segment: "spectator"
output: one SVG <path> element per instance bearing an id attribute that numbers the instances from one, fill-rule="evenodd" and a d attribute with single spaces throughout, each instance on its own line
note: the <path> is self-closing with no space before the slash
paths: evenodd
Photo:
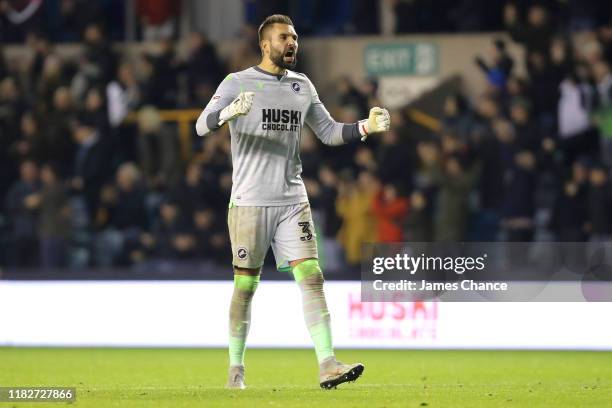
<path id="1" fill-rule="evenodd" d="M 172 191 L 171 196 L 175 202 L 180 203 L 182 213 L 187 217 L 192 217 L 197 207 L 203 205 L 210 206 L 212 199 L 212 192 L 204 182 L 202 176 L 202 168 L 199 162 L 193 161 L 188 164 L 183 178 Z"/>
<path id="2" fill-rule="evenodd" d="M 530 98 L 533 102 L 533 120 L 529 121 L 535 125 L 552 132 L 555 127 L 555 123 L 557 104 L 559 97 L 559 87 L 560 79 L 554 68 L 548 61 L 546 55 L 539 52 L 533 52 L 528 57 L 529 64 L 528 65 L 530 81 L 531 85 L 530 90 Z"/>
<path id="3" fill-rule="evenodd" d="M 154 226 L 151 234 L 145 233 L 141 235 L 141 243 L 151 258 L 159 260 L 176 260 L 189 258 L 195 255 L 197 242 L 190 226 L 190 219 L 186 219 L 180 212 L 180 206 L 175 202 L 168 200 L 161 204 L 159 213 L 160 217 L 158 221 Z"/>
<path id="4" fill-rule="evenodd" d="M 511 76 L 507 82 L 507 88 L 506 93 L 507 97 L 504 102 L 506 103 L 517 98 L 525 98 L 529 97 L 528 93 L 529 89 L 525 79 L 520 77 L 515 76 Z M 508 110 L 505 107 L 504 110 Z"/>
<path id="5" fill-rule="evenodd" d="M 410 196 L 409 201 L 410 210 L 408 212 L 404 225 L 403 240 L 410 242 L 431 242 L 433 239 L 433 219 L 431 201 L 431 194 L 427 194 L 427 191 L 421 190 L 414 190 Z"/>
<path id="6" fill-rule="evenodd" d="M 517 152 L 514 156 L 514 160 L 510 167 L 506 169 L 504 176 L 503 183 L 504 184 L 501 217 L 502 215 L 501 225 L 506 235 L 504 240 L 511 242 L 528 242 L 533 241 L 534 235 L 535 198 L 536 180 L 536 166 L 534 154 L 528 150 L 524 150 Z"/>
<path id="7" fill-rule="evenodd" d="M 467 144 L 463 143 L 456 135 L 449 133 L 442 133 L 440 143 L 441 141 L 441 148 L 443 156 L 447 157 L 453 155 L 467 156 L 468 150 Z"/>
<path id="8" fill-rule="evenodd" d="M 499 39 L 494 41 L 491 54 L 491 65 L 487 64 L 481 56 L 476 57 L 475 62 L 480 69 L 484 72 L 490 85 L 496 89 L 502 91 L 505 89 L 507 80 L 511 75 L 514 64 L 513 60 L 507 52 L 504 40 Z"/>
<path id="9" fill-rule="evenodd" d="M 457 135 L 462 141 L 467 142 L 469 139 L 469 135 L 473 124 L 469 110 L 468 103 L 463 95 L 456 93 L 447 96 L 444 101 L 443 108 L 443 112 L 442 125 L 443 131 Z"/>
<path id="10" fill-rule="evenodd" d="M 584 67 L 578 66 L 575 74 L 563 80 L 560 85 L 560 97 L 558 105 L 558 122 L 560 150 L 564 153 L 566 163 L 572 163 L 578 156 L 591 154 L 597 142 L 597 134 L 593 132 L 593 128 L 590 118 L 590 114 L 594 105 L 594 93 L 587 81 L 587 74 Z"/>
<path id="11" fill-rule="evenodd" d="M 562 242 L 582 242 L 587 240 L 588 220 L 588 203 L 587 199 L 588 189 L 588 170 L 589 162 L 585 159 L 581 159 L 573 163 L 571 177 L 561 186 L 562 190 L 558 192 L 559 197 L 555 206 L 552 221 L 552 229 L 556 232 L 558 240 Z"/>
<path id="12" fill-rule="evenodd" d="M 181 4 L 180 0 L 138 0 L 136 4 L 136 13 L 141 24 L 142 36 L 145 41 L 150 41 L 169 40 L 174 38 L 177 33 L 177 22 Z"/>
<path id="13" fill-rule="evenodd" d="M 572 73 L 574 69 L 573 65 L 574 63 L 571 42 L 567 39 L 563 37 L 555 37 L 552 41 L 548 56 L 551 68 L 551 73 L 558 86 L 564 78 Z M 559 97 L 559 92 L 554 93 Z"/>
<path id="14" fill-rule="evenodd" d="M 471 128 L 469 142 L 473 144 L 478 145 L 489 140 L 493 137 L 492 134 L 491 121 L 500 115 L 500 106 L 491 97 L 484 95 L 477 100 L 475 113 L 473 123 Z"/>
<path id="15" fill-rule="evenodd" d="M 100 142 L 100 136 L 95 128 L 95 123 L 88 117 L 81 116 L 75 123 L 73 133 L 73 137 L 78 146 L 75 160 L 73 177 L 71 181 L 72 188 L 84 198 L 88 215 L 92 220 L 98 207 L 99 197 L 99 193 L 104 181 L 110 170 L 108 162 L 104 153 L 103 147 Z"/>
<path id="16" fill-rule="evenodd" d="M 178 139 L 175 133 L 164 127 L 158 112 L 154 107 L 145 107 L 138 113 L 138 139 L 137 141 L 139 161 L 147 184 L 151 189 L 162 189 L 175 186 L 180 176 L 180 171 L 178 151 Z"/>
<path id="17" fill-rule="evenodd" d="M 47 156 L 48 147 L 46 144 L 42 130 L 37 119 L 32 112 L 25 112 L 21 118 L 21 137 L 11 145 L 9 150 L 14 162 L 21 162 L 30 159 L 37 163 L 41 163 L 45 161 Z"/>
<path id="18" fill-rule="evenodd" d="M 108 119 L 108 114 L 105 107 L 107 106 L 104 95 L 100 88 L 94 88 L 96 87 L 90 89 L 86 92 L 82 114 L 89 116 L 90 119 L 95 127 L 96 131 L 100 136 L 102 142 L 108 150 L 111 146 L 110 134 L 110 125 Z"/>
<path id="19" fill-rule="evenodd" d="M 351 107 L 357 110 L 358 117 L 363 117 L 367 116 L 369 110 L 367 97 L 357 89 L 349 77 L 343 76 L 337 81 L 337 92 L 339 99 L 339 105 L 343 107 Z"/>
<path id="20" fill-rule="evenodd" d="M 537 122 L 532 119 L 531 114 L 531 106 L 528 100 L 524 99 L 517 99 L 512 102 L 510 108 L 510 114 L 515 132 L 515 138 L 514 143 L 519 147 L 523 149 L 534 150 L 540 146 L 542 140 L 541 133 L 537 125 Z"/>
<path id="21" fill-rule="evenodd" d="M 0 81 L 0 141 L 6 146 L 15 141 L 18 137 L 21 116 L 26 109 L 26 104 L 16 81 L 13 77 L 6 77 Z"/>
<path id="22" fill-rule="evenodd" d="M 341 269 L 341 248 L 336 238 L 341 226 L 341 220 L 336 211 L 336 204 L 338 193 L 339 178 L 333 170 L 328 165 L 324 165 L 319 168 L 320 193 L 319 191 L 320 209 L 323 219 L 321 233 L 321 238 L 325 255 L 324 260 L 327 269 L 334 271 Z"/>
<path id="23" fill-rule="evenodd" d="M 41 266 L 44 268 L 54 268 L 65 267 L 67 264 L 71 230 L 70 218 L 71 212 L 68 201 L 68 194 L 59 176 L 57 168 L 49 164 L 44 164 L 41 169 L 42 191 L 36 196 L 38 200 L 37 206 L 40 212 L 39 221 L 40 247 L 40 254 Z"/>
<path id="24" fill-rule="evenodd" d="M 406 189 L 411 187 L 413 172 L 412 168 L 413 164 L 409 159 L 410 155 L 404 145 L 400 141 L 398 132 L 394 129 L 384 133 L 380 139 L 380 143 L 376 152 L 378 167 L 377 174 L 383 184 L 394 184 Z"/>
<path id="25" fill-rule="evenodd" d="M 596 82 L 596 88 L 597 102 L 595 108 L 595 112 L 596 124 L 598 125 L 600 136 L 601 158 L 606 165 L 612 165 L 612 75 L 608 64 L 602 61 L 598 61 L 593 67 L 593 75 Z"/>
<path id="26" fill-rule="evenodd" d="M 504 9 L 504 22 L 513 40 L 520 43 L 525 46 L 528 54 L 535 52 L 539 52 L 546 55 L 549 49 L 554 30 L 549 20 L 548 11 L 540 4 L 531 5 L 528 10 L 526 22 L 521 21 L 518 15 L 518 10 L 515 4 L 511 3 L 507 3 Z"/>
<path id="27" fill-rule="evenodd" d="M 19 267 L 32 267 L 38 264 L 37 256 L 38 252 L 37 229 L 37 209 L 38 199 L 36 195 L 40 191 L 38 167 L 33 161 L 27 160 L 20 164 L 20 179 L 11 186 L 6 197 L 6 209 L 11 228 L 11 235 L 13 240 L 12 257 L 11 265 Z"/>
<path id="28" fill-rule="evenodd" d="M 123 61 L 118 68 L 117 78 L 108 84 L 106 88 L 106 95 L 108 118 L 108 122 L 110 126 L 109 134 L 111 147 L 113 154 L 113 165 L 119 164 L 125 161 L 132 161 L 136 160 L 135 146 L 136 136 L 136 126 L 125 120 L 129 113 L 134 112 L 140 106 L 143 94 L 141 85 L 136 78 L 133 65 L 127 61 Z"/>
<path id="29" fill-rule="evenodd" d="M 468 198 L 470 190 L 474 185 L 479 174 L 480 165 L 474 164 L 469 166 L 464 157 L 458 154 L 448 157 L 444 163 L 439 162 L 438 155 L 434 153 L 423 157 L 430 169 L 432 180 L 439 190 L 437 194 L 434 216 L 434 240 L 439 241 L 450 241 L 459 242 L 465 240 L 467 236 L 467 222 L 469 214 Z"/>
<path id="30" fill-rule="evenodd" d="M 110 82 L 106 88 L 106 94 L 108 117 L 111 127 L 115 128 L 121 125 L 128 113 L 136 109 L 139 104 L 141 97 L 140 87 L 135 76 L 133 66 L 128 61 L 123 61 L 118 68 L 117 79 Z"/>
<path id="31" fill-rule="evenodd" d="M 59 14 L 59 18 L 57 30 L 57 40 L 64 42 L 75 42 L 82 38 L 86 28 L 92 24 L 105 24 L 101 2 L 86 0 L 60 0 Z"/>
<path id="32" fill-rule="evenodd" d="M 375 229 L 375 224 L 372 214 L 372 201 L 379 188 L 379 181 L 369 172 L 363 171 L 359 174 L 357 182 L 352 182 L 342 181 L 338 187 L 338 197 L 336 203 L 336 211 L 342 220 L 342 224 L 338 234 L 338 239 L 343 248 L 345 253 L 346 261 L 351 265 L 357 265 L 361 260 L 361 244 L 364 242 L 371 242 L 373 238 L 372 233 Z"/>
<path id="33" fill-rule="evenodd" d="M 21 96 L 15 80 L 10 76 L 0 80 L 0 146 L 4 146 L 0 151 L 0 197 L 5 192 L 12 183 L 17 174 L 16 167 L 16 162 L 12 161 L 9 155 L 9 147 L 18 140 L 20 120 L 23 111 L 25 111 L 25 105 Z"/>
<path id="34" fill-rule="evenodd" d="M 105 86 L 111 79 L 116 71 L 116 57 L 110 46 L 106 38 L 102 27 L 98 24 L 93 23 L 88 25 L 85 29 L 83 37 L 84 39 L 85 50 L 82 57 L 86 65 L 86 74 L 89 84 L 86 88 L 93 86 Z"/>
<path id="35" fill-rule="evenodd" d="M 72 173 L 74 165 L 76 146 L 70 136 L 71 132 L 71 123 L 74 113 L 73 102 L 68 88 L 62 86 L 56 89 L 53 100 L 52 110 L 46 115 L 45 130 L 44 129 L 47 149 L 47 159 L 52 162 L 56 163 L 60 166 L 59 170 L 64 177 Z"/>
<path id="36" fill-rule="evenodd" d="M 140 236 L 148 226 L 147 213 L 145 207 L 145 192 L 142 185 L 139 171 L 134 163 L 127 162 L 121 165 L 117 171 L 114 185 L 107 185 L 101 190 L 100 199 L 100 205 L 97 209 L 96 216 L 96 224 L 101 230 L 97 237 L 96 264 L 105 266 L 118 265 L 129 265 L 133 260 L 131 256 L 133 251 L 137 250 Z"/>
<path id="37" fill-rule="evenodd" d="M 235 48 L 228 61 L 228 68 L 229 72 L 235 72 L 243 70 L 258 64 L 261 56 L 261 52 L 259 48 L 259 43 L 257 27 L 250 25 L 244 25 L 238 39 L 235 44 Z"/>
<path id="38" fill-rule="evenodd" d="M 38 31 L 32 31 L 27 34 L 25 45 L 29 49 L 32 56 L 26 63 L 25 67 L 27 83 L 27 89 L 30 94 L 36 91 L 37 81 L 41 76 L 42 74 L 45 62 L 48 56 L 52 55 L 52 46 L 48 38 Z"/>
<path id="39" fill-rule="evenodd" d="M 398 186 L 391 184 L 387 184 L 375 195 L 372 205 L 372 211 L 376 220 L 377 230 L 376 238 L 378 242 L 399 242 L 403 241 L 402 230 L 403 224 L 408 212 L 409 206 L 409 202 L 407 198 L 401 196 Z"/>
<path id="40" fill-rule="evenodd" d="M 68 82 L 64 76 L 64 70 L 63 63 L 59 56 L 52 54 L 45 57 L 41 74 L 36 83 L 36 104 L 38 112 L 44 114 L 48 114 L 56 109 L 57 90 L 66 86 Z M 70 91 L 65 93 L 70 97 Z"/>
<path id="41" fill-rule="evenodd" d="M 609 64 L 612 64 L 612 28 L 609 24 L 603 26 L 599 28 L 598 33 L 598 37 L 602 47 L 604 60 Z"/>
<path id="42" fill-rule="evenodd" d="M 373 152 L 371 148 L 367 146 L 358 146 L 354 157 L 353 164 L 358 171 L 366 171 L 374 173 L 378 170 L 378 164 L 376 160 Z"/>
<path id="43" fill-rule="evenodd" d="M 493 115 L 498 113 L 498 106 L 486 98 L 485 106 L 491 105 L 489 109 L 481 108 L 478 117 L 478 124 L 474 126 L 474 130 L 471 134 L 470 147 L 472 154 L 480 163 L 482 167 L 481 177 L 477 184 L 477 189 L 479 201 L 479 210 L 475 216 L 474 230 L 475 234 L 474 239 L 485 241 L 498 241 L 498 230 L 500 215 L 499 210 L 502 204 L 503 188 L 503 176 L 505 169 L 503 157 L 507 157 L 504 152 L 505 141 L 509 142 L 514 139 L 514 128 L 510 122 Z M 509 86 L 514 81 L 510 80 Z"/>
<path id="44" fill-rule="evenodd" d="M 609 242 L 612 235 L 612 217 L 610 213 L 610 208 L 612 205 L 612 187 L 609 181 L 609 171 L 603 164 L 594 164 L 589 172 L 588 205 L 588 212 L 587 231 L 589 232 L 591 241 L 600 242 Z"/>
<path id="45" fill-rule="evenodd" d="M 223 77 L 223 64 L 219 59 L 214 45 L 210 42 L 206 36 L 198 32 L 192 32 L 189 37 L 188 47 L 189 49 L 189 55 L 185 64 L 185 68 L 187 76 L 187 85 L 189 92 L 189 99 L 191 104 L 195 106 L 203 106 L 209 101 L 213 94 L 217 85 Z"/>
<path id="46" fill-rule="evenodd" d="M 302 177 L 308 179 L 316 179 L 320 163 L 320 156 L 316 139 L 313 133 L 308 129 L 304 128 L 301 135 L 300 146 L 300 158 L 302 166 Z"/>
<path id="47" fill-rule="evenodd" d="M 159 41 L 157 53 L 153 54 L 146 54 L 144 57 L 144 64 L 147 72 L 143 87 L 142 103 L 146 105 L 152 105 L 158 108 L 169 109 L 175 108 L 178 102 L 178 87 L 177 78 L 180 66 L 179 62 L 175 55 L 174 44 L 169 40 Z"/>
<path id="48" fill-rule="evenodd" d="M 219 262 L 224 262 L 227 258 L 231 256 L 231 250 L 230 245 L 226 231 L 226 227 L 220 218 L 215 216 L 215 212 L 210 208 L 203 206 L 198 206 L 193 213 L 193 222 L 194 228 L 193 232 L 196 240 L 196 250 L 197 256 L 209 259 L 213 259 Z"/>
<path id="49" fill-rule="evenodd" d="M 223 127 L 213 135 L 207 136 L 204 145 L 204 151 L 202 157 L 201 167 L 203 184 L 206 186 L 208 199 L 211 207 L 218 211 L 225 211 L 230 198 L 232 178 L 231 151 L 231 141 L 228 127 Z"/>

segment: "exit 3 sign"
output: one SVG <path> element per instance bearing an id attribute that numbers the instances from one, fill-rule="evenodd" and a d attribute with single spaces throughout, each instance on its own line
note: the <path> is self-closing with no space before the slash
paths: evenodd
<path id="1" fill-rule="evenodd" d="M 436 44 L 426 43 L 395 43 L 391 44 L 372 44 L 365 47 L 364 54 L 364 62 L 365 70 L 368 75 L 376 76 L 395 75 L 435 75 L 438 71 L 438 48 Z"/>

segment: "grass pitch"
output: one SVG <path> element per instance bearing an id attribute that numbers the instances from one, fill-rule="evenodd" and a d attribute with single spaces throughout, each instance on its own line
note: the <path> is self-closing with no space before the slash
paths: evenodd
<path id="1" fill-rule="evenodd" d="M 0 348 L 0 386 L 73 386 L 77 388 L 77 400 L 72 406 L 83 407 L 354 407 L 612 407 L 612 352 L 476 351 L 419 351 L 339 350 L 336 357 L 347 362 L 361 361 L 367 366 L 364 375 L 355 383 L 343 384 L 336 390 L 326 391 L 319 389 L 317 367 L 313 350 L 248 350 L 246 355 L 248 389 L 244 391 L 230 391 L 223 388 L 226 378 L 226 351 L 218 349 L 77 349 Z M 0 403 L 0 407 L 59 407 L 66 403 Z"/>

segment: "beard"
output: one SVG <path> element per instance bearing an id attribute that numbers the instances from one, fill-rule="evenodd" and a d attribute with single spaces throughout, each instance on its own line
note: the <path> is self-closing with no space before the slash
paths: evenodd
<path id="1" fill-rule="evenodd" d="M 270 56 L 271 61 L 277 66 L 284 69 L 294 69 L 297 63 L 297 54 L 295 50 L 293 53 L 293 57 L 292 61 L 284 61 L 285 52 L 278 51 L 274 49 Z"/>

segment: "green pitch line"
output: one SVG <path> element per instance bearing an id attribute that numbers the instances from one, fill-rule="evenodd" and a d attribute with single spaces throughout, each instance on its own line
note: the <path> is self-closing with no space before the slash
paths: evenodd
<path id="1" fill-rule="evenodd" d="M 225 390 L 227 354 L 225 350 L 213 349 L 34 349 L 0 348 L 0 386 L 76 386 L 77 393 L 76 407 L 383 407 L 612 407 L 612 352 L 418 351 L 340 350 L 337 358 L 350 362 L 361 361 L 366 365 L 365 374 L 357 382 L 343 385 L 336 390 L 324 391 L 319 389 L 315 356 L 312 350 L 248 350 L 246 356 L 248 389 L 242 392 Z M 0 403 L 0 407 L 57 407 L 66 405 L 55 403 Z"/>

